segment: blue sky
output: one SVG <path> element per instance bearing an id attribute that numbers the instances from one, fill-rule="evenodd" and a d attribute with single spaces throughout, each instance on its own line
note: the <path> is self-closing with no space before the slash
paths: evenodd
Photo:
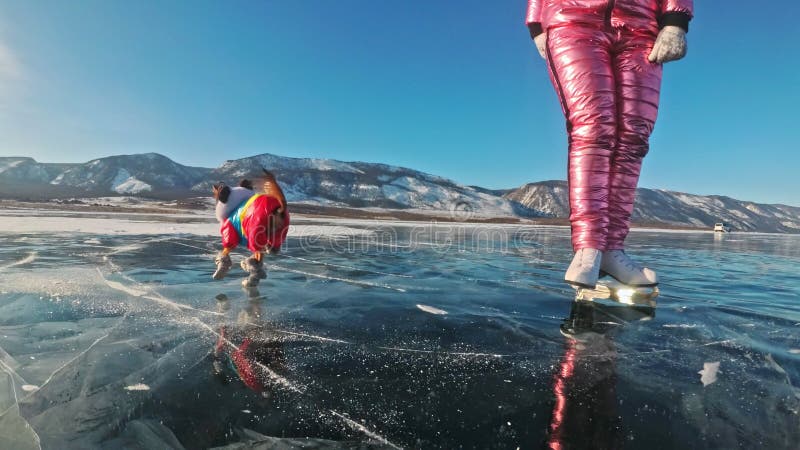
<path id="1" fill-rule="evenodd" d="M 217 166 L 225 160 L 265 152 L 291 156 L 360 160 L 401 165 L 445 176 L 462 183 L 502 189 L 545 179 L 564 179 L 566 170 L 566 139 L 564 121 L 544 65 L 532 45 L 523 24 L 525 1 L 443 0 L 230 1 L 139 2 L 117 1 L 3 1 L 0 5 L 0 155 L 24 155 L 48 162 L 79 162 L 107 155 L 156 151 L 187 165 Z M 728 2 L 697 1 L 687 59 L 666 65 L 660 114 L 640 185 L 703 194 L 722 194 L 748 200 L 800 205 L 800 124 L 796 124 L 800 90 L 798 2 L 775 0 L 767 8 L 739 0 Z"/>

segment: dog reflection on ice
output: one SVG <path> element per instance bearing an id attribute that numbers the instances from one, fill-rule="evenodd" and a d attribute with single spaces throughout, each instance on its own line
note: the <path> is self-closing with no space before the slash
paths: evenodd
<path id="1" fill-rule="evenodd" d="M 653 319 L 655 310 L 648 307 L 606 305 L 601 303 L 579 300 L 573 302 L 570 315 L 561 325 L 561 332 L 565 337 L 565 351 L 553 381 L 554 405 L 550 423 L 547 448 L 554 449 L 580 448 L 613 449 L 621 447 L 621 424 L 617 409 L 618 403 L 616 390 L 617 376 L 616 365 L 618 357 L 612 334 L 627 322 Z"/>
<path id="2" fill-rule="evenodd" d="M 285 371 L 285 356 L 282 341 L 268 327 L 267 323 L 263 320 L 264 310 L 264 299 L 255 287 L 243 289 L 247 294 L 248 301 L 238 313 L 235 322 L 221 324 L 218 332 L 219 336 L 213 350 L 213 374 L 222 382 L 227 384 L 238 380 L 248 388 L 268 399 L 271 395 L 268 371 L 279 373 Z M 219 312 L 225 313 L 231 309 L 231 301 L 223 293 L 217 296 Z"/>

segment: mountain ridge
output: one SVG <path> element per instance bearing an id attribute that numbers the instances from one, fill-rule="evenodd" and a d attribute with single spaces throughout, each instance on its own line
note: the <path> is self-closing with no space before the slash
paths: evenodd
<path id="1" fill-rule="evenodd" d="M 717 222 L 723 222 L 734 230 L 743 231 L 764 231 L 788 233 L 800 233 L 800 207 L 780 204 L 764 204 L 736 199 L 722 195 L 699 195 L 663 189 L 637 188 L 632 221 L 637 222 L 654 222 L 680 226 L 710 227 Z M 503 196 L 551 216 L 564 218 L 569 216 L 569 208 L 567 182 L 562 180 L 549 180 L 549 181 L 529 183 Z"/>
<path id="2" fill-rule="evenodd" d="M 162 199 L 179 199 L 209 195 L 212 183 L 219 181 L 235 184 L 242 178 L 260 179 L 262 166 L 274 172 L 282 184 L 290 202 L 336 207 L 423 210 L 446 212 L 457 218 L 473 216 L 531 218 L 541 217 L 566 218 L 569 214 L 567 182 L 560 180 L 534 181 L 512 189 L 488 189 L 478 186 L 466 186 L 446 178 L 409 168 L 385 164 L 317 158 L 287 157 L 266 153 L 226 161 L 216 168 L 184 166 L 157 152 L 97 158 L 83 163 L 41 163 L 30 157 L 0 157 L 0 198 L 48 200 L 62 198 L 132 195 Z M 642 223 L 663 223 L 668 225 L 709 228 L 721 220 L 736 230 L 800 233 L 800 207 L 780 204 L 766 204 L 739 200 L 723 195 L 698 195 L 662 189 L 638 188 L 632 221 Z"/>

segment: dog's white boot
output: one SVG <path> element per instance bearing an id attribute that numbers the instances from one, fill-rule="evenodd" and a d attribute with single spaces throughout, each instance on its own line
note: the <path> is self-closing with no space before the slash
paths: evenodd
<path id="1" fill-rule="evenodd" d="M 566 282 L 575 286 L 587 288 L 595 288 L 599 275 L 601 262 L 603 258 L 603 252 L 599 250 L 590 248 L 584 248 L 578 250 L 575 254 L 571 263 L 565 275 Z"/>
<path id="2" fill-rule="evenodd" d="M 658 278 L 656 273 L 650 269 L 643 267 L 628 257 L 626 253 L 622 250 L 609 250 L 603 254 L 602 261 L 600 268 L 601 272 L 609 275 L 624 284 L 634 287 L 652 287 L 658 285 Z"/>
<path id="3" fill-rule="evenodd" d="M 251 256 L 241 261 L 240 265 L 243 270 L 247 272 L 252 276 L 254 276 L 259 279 L 263 279 L 267 278 L 267 274 L 265 269 L 263 261 L 259 261 L 254 257 Z"/>
<path id="4" fill-rule="evenodd" d="M 232 263 L 231 259 L 229 255 L 223 255 L 221 252 L 215 259 L 216 266 L 216 270 L 212 276 L 212 278 L 216 280 L 220 280 L 224 278 L 232 267 Z"/>
<path id="5" fill-rule="evenodd" d="M 254 257 L 252 256 L 242 260 L 240 264 L 241 268 L 250 275 L 242 282 L 242 286 L 246 288 L 251 288 L 258 285 L 261 279 L 265 279 L 267 276 L 263 261 L 259 261 Z"/>

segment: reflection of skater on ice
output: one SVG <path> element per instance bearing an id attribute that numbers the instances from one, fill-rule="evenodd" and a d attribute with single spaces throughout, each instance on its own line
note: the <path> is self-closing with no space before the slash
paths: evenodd
<path id="1" fill-rule="evenodd" d="M 252 182 L 243 179 L 238 187 L 230 187 L 221 182 L 214 185 L 213 194 L 216 201 L 216 217 L 221 225 L 220 231 L 222 238 L 223 249 L 215 259 L 217 266 L 213 279 L 223 279 L 232 266 L 230 251 L 242 242 L 253 254 L 241 262 L 242 269 L 250 275 L 243 282 L 243 286 L 250 287 L 258 285 L 259 281 L 267 276 L 264 268 L 263 253 L 277 253 L 286 237 L 289 225 L 289 216 L 285 197 L 273 174 L 264 170 L 266 179 L 264 183 L 264 193 L 254 193 Z"/>
<path id="2" fill-rule="evenodd" d="M 527 24 L 541 56 L 545 58 L 566 119 L 569 138 L 568 175 L 572 242 L 575 255 L 564 277 L 568 283 L 582 287 L 594 287 L 601 274 L 607 274 L 627 285 L 640 287 L 658 285 L 657 274 L 632 260 L 624 253 L 624 241 L 628 233 L 636 188 L 643 158 L 649 151 L 649 138 L 656 120 L 663 63 L 682 58 L 686 52 L 686 34 L 693 11 L 693 0 L 627 0 L 552 2 L 541 0 L 529 0 Z"/>
<path id="3" fill-rule="evenodd" d="M 621 448 L 620 435 L 621 425 L 617 410 L 618 404 L 616 387 L 617 377 L 616 367 L 617 354 L 612 335 L 625 322 L 650 319 L 655 315 L 652 308 L 627 308 L 603 305 L 591 302 L 576 301 L 572 305 L 570 315 L 561 326 L 561 333 L 566 337 L 564 353 L 553 382 L 554 405 L 551 417 L 547 444 L 550 449 L 581 448 L 610 449 Z"/>

